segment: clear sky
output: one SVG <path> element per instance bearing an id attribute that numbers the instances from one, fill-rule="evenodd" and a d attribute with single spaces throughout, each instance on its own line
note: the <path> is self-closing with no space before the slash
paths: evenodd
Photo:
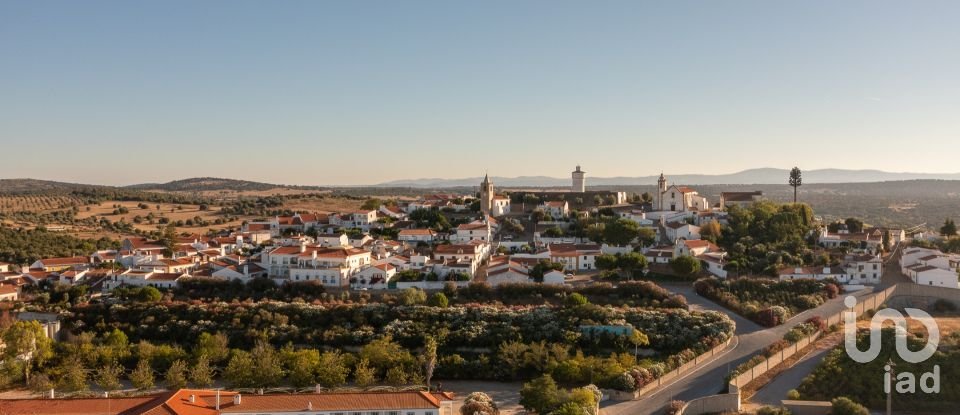
<path id="1" fill-rule="evenodd" d="M 368 184 L 403 178 L 538 175 L 565 177 L 578 162 L 594 177 L 692 173 L 726 173 L 754 167 L 857 168 L 920 172 L 956 172 L 960 143 L 960 4 L 954 1 L 575 1 L 166 1 L 0 1 L 0 178 L 27 177 L 90 183 L 126 184 L 202 176 L 228 177 L 291 184 Z"/>

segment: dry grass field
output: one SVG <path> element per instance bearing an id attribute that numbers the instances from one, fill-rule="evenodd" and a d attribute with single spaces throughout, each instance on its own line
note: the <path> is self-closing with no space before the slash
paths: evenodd
<path id="1" fill-rule="evenodd" d="M 218 204 L 231 205 L 240 199 L 251 200 L 261 197 L 282 197 L 283 206 L 273 206 L 268 209 L 321 213 L 340 212 L 358 210 L 364 204 L 364 199 L 334 195 L 331 191 L 303 190 L 281 187 L 264 190 L 207 190 L 194 192 L 179 190 L 148 190 L 150 192 L 191 196 L 200 196 L 211 201 L 207 210 L 200 211 L 200 205 L 110 200 L 87 205 L 87 198 L 69 195 L 41 195 L 19 194 L 0 195 L 0 215 L 5 215 L 0 221 L 6 227 L 31 229 L 41 225 L 50 230 L 63 232 L 83 238 L 118 237 L 116 233 L 91 222 L 79 223 L 93 217 L 114 223 L 122 221 L 142 231 L 155 231 L 162 225 L 161 218 L 172 223 L 183 222 L 176 230 L 180 233 L 205 233 L 209 230 L 234 229 L 239 228 L 245 220 L 258 219 L 255 215 L 242 215 L 228 222 L 214 223 L 225 219 Z M 76 208 L 75 223 L 70 223 L 68 209 Z M 394 195 L 380 198 L 398 198 Z M 202 225 L 196 224 L 198 217 Z M 188 220 L 195 223 L 187 225 Z M 118 212 L 123 207 L 124 213 Z"/>
<path id="2" fill-rule="evenodd" d="M 960 331 L 960 315 L 954 315 L 935 315 L 934 318 L 940 331 L 941 336 L 945 336 L 952 333 Z M 924 334 L 926 330 L 920 321 L 907 317 L 907 323 L 908 331 L 912 333 Z M 866 329 L 870 328 L 870 320 L 860 320 L 857 324 L 857 328 Z M 882 327 L 893 327 L 894 323 L 891 321 L 886 321 Z"/>
<path id="3" fill-rule="evenodd" d="M 359 210 L 364 201 L 360 200 L 355 200 L 346 198 L 332 197 L 325 197 L 321 199 L 317 198 L 291 199 L 286 200 L 283 205 L 284 209 L 295 211 L 315 212 L 324 213 Z"/>
<path id="4" fill-rule="evenodd" d="M 136 228 L 148 231 L 156 230 L 159 225 L 159 218 L 166 218 L 173 222 L 191 220 L 198 217 L 205 221 L 210 223 L 206 226 L 201 227 L 195 226 L 188 226 L 178 227 L 178 232 L 202 233 L 209 229 L 218 229 L 241 226 L 243 218 L 230 222 L 218 225 L 211 223 L 221 217 L 218 213 L 220 208 L 216 206 L 210 206 L 208 210 L 202 212 L 199 205 L 195 205 L 160 203 L 152 203 L 132 201 L 106 201 L 99 204 L 89 205 L 81 208 L 75 218 L 83 219 L 93 216 L 106 219 L 112 222 L 123 220 Z M 125 208 L 129 211 L 124 214 L 113 214 L 120 206 Z M 154 217 L 152 225 L 147 218 L 151 213 Z M 141 223 L 134 223 L 139 215 Z M 138 206 L 142 204 L 148 205 L 146 209 Z"/>
<path id="5" fill-rule="evenodd" d="M 330 194 L 332 191 L 324 191 L 314 190 L 308 191 L 289 188 L 273 188 L 275 189 L 261 190 L 205 190 L 192 192 L 178 191 L 152 190 L 147 190 L 148 192 L 178 194 L 205 197 L 223 201 L 234 200 L 241 198 L 245 198 L 275 196 L 285 196 L 303 194 L 312 194 L 323 195 Z"/>

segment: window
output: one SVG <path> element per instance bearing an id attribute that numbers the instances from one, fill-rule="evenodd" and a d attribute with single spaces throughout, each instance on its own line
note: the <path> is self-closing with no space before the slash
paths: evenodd
<path id="1" fill-rule="evenodd" d="M 400 412 L 398 411 L 391 411 L 387 412 L 387 415 L 400 415 Z"/>

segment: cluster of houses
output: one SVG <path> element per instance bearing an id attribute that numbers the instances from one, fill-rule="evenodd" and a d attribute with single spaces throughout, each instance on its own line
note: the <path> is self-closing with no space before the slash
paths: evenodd
<path id="1" fill-rule="evenodd" d="M 902 273 L 908 277 L 916 284 L 923 285 L 953 288 L 960 288 L 958 284 L 958 270 L 960 270 L 960 255 L 954 254 L 946 254 L 938 250 L 918 247 L 910 247 L 904 249 L 899 262 Z"/>
<path id="2" fill-rule="evenodd" d="M 500 224 L 491 216 L 463 223 L 443 235 L 429 228 L 419 228 L 407 219 L 409 206 L 445 206 L 464 201 L 442 195 L 432 195 L 404 206 L 383 206 L 378 210 L 328 214 L 298 213 L 245 223 L 239 232 L 213 237 L 196 235 L 179 237 L 172 248 L 167 244 L 141 237 L 123 238 L 120 250 L 98 251 L 86 256 L 63 258 L 46 258 L 14 268 L 9 264 L 0 265 L 0 300 L 17 300 L 22 285 L 42 282 L 89 285 L 92 292 L 107 291 L 120 286 L 150 286 L 158 288 L 172 288 L 188 277 L 204 277 L 246 281 L 256 278 L 269 278 L 278 283 L 314 281 L 330 288 L 372 289 L 411 286 L 426 288 L 452 282 L 462 285 L 469 283 L 492 254 L 493 238 Z M 369 230 L 383 226 L 400 227 L 396 240 L 372 237 Z M 421 272 L 421 280 L 398 281 L 397 274 L 410 270 Z M 389 216 L 391 221 L 380 221 Z"/>
<path id="3" fill-rule="evenodd" d="M 175 287 L 186 278 L 203 277 L 245 281 L 266 277 L 278 283 L 315 282 L 329 288 L 382 289 L 415 287 L 437 289 L 450 282 L 463 286 L 471 281 L 485 281 L 492 285 L 532 281 L 531 269 L 543 260 L 561 264 L 563 269 L 536 276 L 546 284 L 563 284 L 568 274 L 596 270 L 596 256 L 634 251 L 634 246 L 599 245 L 584 238 L 549 234 L 543 229 L 570 226 L 571 201 L 594 195 L 616 203 L 601 207 L 654 232 L 657 242 L 637 248 L 652 266 L 663 266 L 682 255 L 699 259 L 703 270 L 722 279 L 727 276 L 725 251 L 701 237 L 701 227 L 712 222 L 726 225 L 729 206 L 747 206 L 762 199 L 762 192 L 722 192 L 716 205 L 689 186 L 669 185 L 661 173 L 654 201 L 629 205 L 621 192 L 587 192 L 585 173 L 579 166 L 572 172 L 571 190 L 547 192 L 535 208 L 543 212 L 542 219 L 528 240 L 499 239 L 500 221 L 522 219 L 531 209 L 512 211 L 511 198 L 496 193 L 490 176 L 485 176 L 479 187 L 479 201 L 471 196 L 435 194 L 374 209 L 332 213 L 299 213 L 246 222 L 239 231 L 215 236 L 181 236 L 172 246 L 140 237 L 123 238 L 120 250 L 98 251 L 86 256 L 44 259 L 18 267 L 0 263 L 0 300 L 17 300 L 22 285 L 48 282 L 89 285 L 94 293 L 122 286 Z M 852 285 L 880 283 L 884 265 L 877 252 L 882 243 L 897 244 L 907 239 L 903 230 L 876 228 L 854 233 L 841 226 L 832 233 L 827 229 L 819 230 L 819 244 L 828 250 L 842 248 L 846 255 L 831 266 L 783 268 L 779 273 L 781 279 L 830 278 Z M 954 258 L 938 252 L 925 252 L 921 255 L 904 255 L 903 271 L 920 284 L 956 285 Z M 449 231 L 438 232 L 409 219 L 419 209 L 436 209 L 463 213 L 468 219 Z M 394 228 L 396 239 L 375 238 L 376 229 Z M 479 216 L 469 209 L 472 203 L 480 204 Z"/>

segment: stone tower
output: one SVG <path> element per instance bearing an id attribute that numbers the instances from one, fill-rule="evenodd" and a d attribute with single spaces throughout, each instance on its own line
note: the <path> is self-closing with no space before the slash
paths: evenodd
<path id="1" fill-rule="evenodd" d="M 585 192 L 585 172 L 581 170 L 581 166 L 577 165 L 576 170 L 572 172 L 572 185 L 571 192 L 577 193 L 581 193 Z"/>
<path id="2" fill-rule="evenodd" d="M 481 212 L 486 216 L 490 215 L 492 211 L 493 200 L 494 196 L 494 187 L 487 174 L 486 174 L 480 186 L 480 202 Z"/>
<path id="3" fill-rule="evenodd" d="M 667 189 L 667 183 L 665 178 L 662 172 L 658 180 L 657 205 L 657 211 L 663 211 L 663 197 Z"/>

